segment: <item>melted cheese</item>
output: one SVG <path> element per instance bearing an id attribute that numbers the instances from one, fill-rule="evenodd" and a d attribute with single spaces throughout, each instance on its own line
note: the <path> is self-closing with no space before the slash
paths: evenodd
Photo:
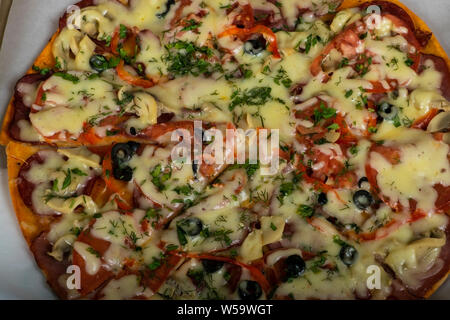
<path id="1" fill-rule="evenodd" d="M 281 57 L 276 59 L 268 49 L 254 55 L 249 53 L 251 45 L 234 36 L 218 36 L 239 18 L 241 8 L 226 5 L 214 0 L 178 1 L 169 8 L 164 0 L 141 0 L 129 1 L 97 0 L 94 5 L 70 16 L 71 25 L 61 30 L 51 50 L 64 73 L 55 74 L 40 84 L 21 84 L 17 87 L 26 107 L 31 108 L 30 121 L 22 120 L 17 123 L 22 141 L 38 142 L 47 137 L 63 140 L 77 139 L 91 123 L 99 137 L 106 137 L 113 126 L 99 124 L 103 118 L 125 114 L 130 117 L 121 126 L 129 132 L 131 128 L 143 130 L 156 124 L 161 113 L 172 112 L 175 120 L 202 120 L 217 125 L 232 123 L 239 128 L 260 128 L 279 129 L 281 144 L 297 155 L 282 162 L 275 175 L 266 176 L 261 173 L 266 167 L 227 170 L 211 183 L 189 164 L 171 161 L 172 146 L 146 145 L 127 164 L 133 169 L 133 178 L 123 193 L 133 192 L 136 207 L 126 212 L 119 210 L 113 194 L 105 207 L 99 208 L 91 197 L 81 194 L 90 179 L 100 174 L 103 160 L 85 147 L 42 152 L 43 164 L 34 164 L 25 177 L 36 186 L 32 195 L 33 210 L 40 214 L 59 214 L 60 218 L 52 224 L 47 237 L 53 246 L 50 256 L 61 262 L 73 249 L 85 260 L 87 274 L 94 275 L 103 267 L 115 275 L 100 291 L 103 299 L 124 299 L 157 297 L 134 273 L 123 276 L 124 265 L 132 272 L 155 271 L 169 255 L 161 245 L 176 245 L 179 250 L 197 253 L 235 255 L 238 260 L 247 263 L 263 258 L 270 269 L 281 259 L 296 254 L 306 261 L 306 271 L 300 276 L 278 284 L 273 297 L 303 299 L 347 299 L 370 296 L 366 284 L 368 267 L 379 266 L 382 289 L 369 291 L 372 298 L 387 298 L 391 293 L 392 276 L 381 269 L 381 258 L 409 288 L 417 288 L 443 265 L 439 255 L 446 241 L 443 231 L 448 222 L 447 215 L 436 214 L 436 184 L 450 186 L 449 146 L 423 131 L 407 128 L 407 124 L 435 109 L 444 109 L 448 103 L 440 90 L 443 77 L 431 61 L 425 61 L 425 70 L 418 73 L 409 67 L 409 54 L 415 53 L 404 36 L 407 31 L 385 17 L 365 38 L 360 36 L 352 46 L 331 49 L 321 64 L 323 71 L 316 75 L 311 74 L 311 64 L 346 27 L 354 23 L 361 31 L 372 17 L 353 8 L 340 11 L 329 24 L 320 17 L 335 10 L 338 0 L 287 0 L 279 2 L 260 0 L 238 1 L 236 5 L 250 4 L 262 19 L 267 11 L 278 24 L 286 23 L 290 30 L 275 31 Z M 386 204 L 374 195 L 377 206 L 362 211 L 355 206 L 352 195 L 358 190 L 371 191 L 369 183 L 338 189 L 334 184 L 338 177 L 327 177 L 326 205 L 319 204 L 320 187 L 295 170 L 299 154 L 306 163 L 314 157 L 312 151 L 341 163 L 359 179 L 366 177 L 367 164 L 378 172 L 376 179 Z M 172 270 L 158 292 L 161 297 L 187 299 L 238 298 L 237 291 L 229 293 L 228 264 L 206 277 L 201 260 L 183 258 Z M 127 64 L 144 67 L 146 77 L 155 82 L 155 86 L 145 89 L 125 83 L 113 69 L 94 75 L 89 61 L 96 52 L 96 41 L 110 42 L 124 26 L 138 34 L 137 55 Z M 296 119 L 294 115 L 315 105 L 320 99 L 343 117 L 358 143 L 342 144 L 334 130 L 327 133 L 327 142 L 308 148 L 296 131 L 298 124 L 310 129 L 317 125 L 314 120 Z M 377 82 L 387 90 L 393 80 L 399 87 L 375 103 L 387 102 L 397 107 L 400 127 L 388 120 L 372 129 L 368 124 L 378 106 L 366 106 L 365 101 L 379 98 L 369 92 Z M 100 258 L 87 244 L 75 239 L 81 230 L 111 244 Z M 189 217 L 202 221 L 201 234 L 180 236 L 178 224 Z M 370 149 L 376 142 L 399 150 L 399 163 L 391 164 L 380 154 Z M 369 52 L 371 60 L 363 74 L 357 74 L 353 66 L 355 55 Z M 197 52 L 193 61 L 185 61 L 186 49 L 169 50 L 172 43 L 180 43 L 207 53 L 208 59 Z M 350 265 L 345 265 L 340 256 L 343 245 L 352 245 L 358 253 Z M 410 199 L 417 201 L 417 209 L 427 213 L 422 219 L 411 222 Z M 188 66 L 199 62 L 216 71 L 197 74 Z M 244 267 L 237 281 L 256 280 Z M 310 164 L 313 171 L 325 168 L 326 161 Z M 404 210 L 395 213 L 389 206 L 399 202 Z M 360 240 L 361 233 L 374 236 L 371 241 Z M 202 275 L 202 286 L 195 286 L 193 279 Z M 278 248 L 267 256 L 263 255 L 269 248 Z M 35 99 L 43 91 L 41 102 Z M 157 222 L 163 222 L 168 228 L 162 228 Z"/>
<path id="2" fill-rule="evenodd" d="M 101 267 L 101 260 L 96 254 L 92 252 L 92 248 L 89 245 L 82 242 L 76 241 L 73 246 L 75 251 L 82 257 L 85 262 L 85 268 L 86 272 L 90 275 L 94 275 L 97 274 Z"/>
<path id="3" fill-rule="evenodd" d="M 140 156 L 134 156 L 130 161 L 130 166 L 134 168 L 133 178 L 145 196 L 155 203 L 173 209 L 178 209 L 181 205 L 173 200 L 178 199 L 184 200 L 189 198 L 192 200 L 193 193 L 187 196 L 185 196 L 176 191 L 176 187 L 188 187 L 194 183 L 194 173 L 191 165 L 180 163 L 176 164 L 170 160 L 172 148 L 165 149 L 148 146 Z M 152 180 L 155 178 L 151 176 L 151 172 L 158 169 L 156 168 L 160 167 L 160 171 L 159 176 L 163 176 L 165 173 L 170 175 L 169 179 L 163 183 L 164 189 Z"/>
<path id="4" fill-rule="evenodd" d="M 51 136 L 61 132 L 67 132 L 76 137 L 82 132 L 83 126 L 89 120 L 101 113 L 111 113 L 107 110 L 116 110 L 116 97 L 114 93 L 112 85 L 100 79 L 88 80 L 85 75 L 82 75 L 82 80 L 75 83 L 58 76 L 52 76 L 43 84 L 43 88 L 46 93 L 45 105 L 38 112 L 30 114 L 30 119 L 32 124 L 41 135 L 46 136 Z"/>

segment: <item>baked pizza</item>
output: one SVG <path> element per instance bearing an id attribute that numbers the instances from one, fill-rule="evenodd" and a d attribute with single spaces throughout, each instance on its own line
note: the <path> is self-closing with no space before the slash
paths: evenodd
<path id="1" fill-rule="evenodd" d="M 7 148 L 10 192 L 20 226 L 37 263 L 54 292 L 63 299 L 416 299 L 429 297 L 445 280 L 450 268 L 450 60 L 425 23 L 398 1 L 326 0 L 84 0 L 69 8 L 60 20 L 59 28 L 27 74 L 18 81 L 3 124 L 1 141 Z M 244 157 L 233 143 L 223 143 L 230 131 L 254 132 L 253 138 L 243 135 Z M 194 161 L 175 157 L 173 150 L 179 143 L 196 144 Z M 274 151 L 269 158 L 278 164 L 268 173 L 269 162 L 249 157 L 251 147 Z M 268 148 L 262 137 L 279 139 Z M 217 154 L 225 154 L 228 161 L 217 161 Z"/>

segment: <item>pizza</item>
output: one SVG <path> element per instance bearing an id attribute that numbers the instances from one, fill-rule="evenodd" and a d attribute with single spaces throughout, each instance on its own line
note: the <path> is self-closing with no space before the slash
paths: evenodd
<path id="1" fill-rule="evenodd" d="M 424 22 L 397 0 L 386 1 L 326 0 L 84 0 L 69 8 L 60 20 L 59 28 L 27 74 L 18 81 L 3 124 L 1 141 L 7 148 L 10 193 L 20 227 L 37 263 L 56 295 L 62 299 L 285 299 L 426 299 L 445 281 L 450 267 L 450 87 L 449 58 Z M 251 160 L 247 150 L 240 162 L 235 144 L 223 143 L 229 131 L 255 132 L 253 139 L 244 136 L 243 147 L 267 148 L 262 137 L 279 139 L 269 147 L 278 165 L 267 175 L 269 162 Z M 182 142 L 189 145 L 200 136 L 195 162 L 174 157 L 173 149 Z M 230 161 L 216 161 L 217 154 L 225 154 Z"/>

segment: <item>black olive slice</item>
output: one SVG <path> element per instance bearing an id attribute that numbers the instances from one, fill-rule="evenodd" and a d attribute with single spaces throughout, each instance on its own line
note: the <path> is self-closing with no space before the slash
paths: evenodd
<path id="1" fill-rule="evenodd" d="M 109 63 L 107 59 L 102 55 L 96 54 L 91 57 L 89 63 L 90 61 L 90 64 L 91 68 L 100 73 L 108 69 L 109 67 Z"/>
<path id="2" fill-rule="evenodd" d="M 373 198 L 372 196 L 368 191 L 364 190 L 358 190 L 353 196 L 353 201 L 357 208 L 364 210 L 371 206 L 373 202 Z"/>
<path id="3" fill-rule="evenodd" d="M 243 300 L 257 300 L 261 297 L 262 293 L 262 291 L 261 287 L 257 282 L 248 280 L 243 280 L 245 281 L 241 281 L 239 285 L 238 290 L 239 297 Z"/>
<path id="4" fill-rule="evenodd" d="M 194 236 L 199 235 L 203 228 L 203 224 L 201 220 L 195 217 L 191 217 L 182 220 L 177 223 L 177 226 L 186 234 L 190 236 Z"/>
<path id="5" fill-rule="evenodd" d="M 202 260 L 202 264 L 204 269 L 207 273 L 214 273 L 218 271 L 223 267 L 224 263 L 225 262 L 213 260 Z"/>
<path id="6" fill-rule="evenodd" d="M 322 206 L 327 204 L 328 203 L 327 194 L 323 192 L 321 192 L 318 197 L 318 204 L 322 205 Z"/>
<path id="7" fill-rule="evenodd" d="M 251 55 L 257 55 L 264 51 L 266 48 L 267 44 L 265 39 L 263 36 L 259 36 L 259 37 L 252 39 L 247 40 L 244 44 L 244 52 Z"/>
<path id="8" fill-rule="evenodd" d="M 111 155 L 112 161 L 114 166 L 121 167 L 124 163 L 128 162 L 137 151 L 139 147 L 139 144 L 135 142 L 129 142 L 127 143 L 121 143 L 117 144 L 112 148 Z"/>
<path id="9" fill-rule="evenodd" d="M 383 102 L 379 107 L 377 112 L 379 116 L 385 120 L 393 120 L 398 114 L 399 110 L 397 107 L 390 104 L 386 102 Z"/>
<path id="10" fill-rule="evenodd" d="M 128 182 L 132 180 L 133 172 L 132 168 L 128 166 L 124 166 L 126 167 L 114 167 L 113 170 L 113 174 L 115 179 L 122 181 Z"/>
<path id="11" fill-rule="evenodd" d="M 306 265 L 304 261 L 300 255 L 290 255 L 285 261 L 286 271 L 286 275 L 287 279 L 286 280 L 290 278 L 297 278 L 302 275 L 305 271 L 306 267 Z"/>
<path id="12" fill-rule="evenodd" d="M 361 177 L 363 178 L 359 179 L 358 183 L 358 187 L 361 188 L 362 188 L 363 183 L 368 182 L 369 182 L 368 178 L 366 177 Z"/>
<path id="13" fill-rule="evenodd" d="M 353 246 L 349 245 L 344 245 L 341 249 L 339 253 L 339 256 L 341 260 L 345 265 L 349 266 L 353 264 L 356 259 L 358 255 L 358 253 L 356 249 Z"/>

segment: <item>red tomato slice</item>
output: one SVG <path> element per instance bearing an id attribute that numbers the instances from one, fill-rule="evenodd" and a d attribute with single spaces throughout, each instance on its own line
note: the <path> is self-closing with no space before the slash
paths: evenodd
<path id="1" fill-rule="evenodd" d="M 310 70 L 313 76 L 317 76 L 322 71 L 322 62 L 333 49 L 340 50 L 343 54 L 345 51 L 345 56 L 348 58 L 354 57 L 356 54 L 356 49 L 358 41 L 360 41 L 358 34 L 356 31 L 356 25 L 352 24 L 334 38 L 324 49 L 313 61 L 311 65 Z"/>
<path id="2" fill-rule="evenodd" d="M 370 89 L 366 89 L 366 92 L 371 93 L 385 93 L 394 91 L 398 86 L 398 84 L 397 80 L 394 80 L 386 79 L 387 86 L 382 84 L 382 82 L 378 81 L 370 81 L 371 85 L 372 83 L 372 88 Z"/>
<path id="3" fill-rule="evenodd" d="M 344 168 L 344 163 L 334 158 L 338 156 L 335 151 L 330 149 L 333 154 L 326 154 L 322 152 L 317 148 L 313 148 L 311 158 L 314 164 L 312 168 L 313 172 L 312 177 L 324 181 L 328 177 L 334 177 L 338 175 Z"/>
<path id="4" fill-rule="evenodd" d="M 390 199 L 386 197 L 382 194 L 382 190 L 378 187 L 377 178 L 378 173 L 375 169 L 371 167 L 368 160 L 365 167 L 366 175 L 369 181 L 372 191 L 379 196 L 378 197 L 395 211 L 397 212 L 403 209 L 402 205 L 399 203 L 391 203 Z M 388 161 L 393 165 L 400 163 L 400 150 L 393 147 L 389 147 L 381 145 L 373 144 L 369 152 L 369 160 L 371 152 L 376 152 L 380 154 Z"/>

